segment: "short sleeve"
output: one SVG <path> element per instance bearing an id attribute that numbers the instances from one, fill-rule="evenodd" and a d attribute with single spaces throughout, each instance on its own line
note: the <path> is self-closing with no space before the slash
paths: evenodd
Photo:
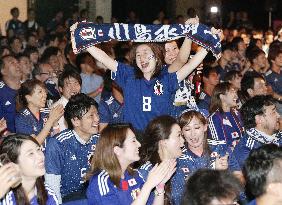
<path id="1" fill-rule="evenodd" d="M 111 114 L 108 108 L 107 103 L 103 100 L 101 100 L 99 104 L 98 110 L 100 119 L 101 124 L 102 123 L 109 123 L 111 120 Z"/>
<path id="2" fill-rule="evenodd" d="M 113 80 L 122 88 L 124 88 L 128 79 L 134 77 L 134 70 L 135 68 L 123 63 L 118 62 L 118 64 L 116 72 L 111 72 L 111 76 L 112 80 Z"/>

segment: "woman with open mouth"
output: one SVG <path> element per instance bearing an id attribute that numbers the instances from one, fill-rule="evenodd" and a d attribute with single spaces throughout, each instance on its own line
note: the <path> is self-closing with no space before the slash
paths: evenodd
<path id="1" fill-rule="evenodd" d="M 144 180 L 137 171 L 132 168 L 132 164 L 140 160 L 139 149 L 141 145 L 136 138 L 131 125 L 127 124 L 111 124 L 102 130 L 91 164 L 91 168 L 86 179 L 90 179 L 89 186 L 87 190 L 88 205 L 104 205 L 108 204 L 115 205 L 152 205 L 163 205 L 164 199 L 164 187 L 159 185 L 166 183 L 175 171 L 175 163 L 171 163 L 169 160 L 154 166 L 148 174 L 147 180 Z M 154 195 L 152 191 L 153 189 L 157 189 L 158 193 Z"/>

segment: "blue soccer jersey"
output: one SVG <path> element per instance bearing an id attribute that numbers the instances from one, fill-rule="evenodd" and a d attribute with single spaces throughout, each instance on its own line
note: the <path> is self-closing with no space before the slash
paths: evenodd
<path id="1" fill-rule="evenodd" d="M 226 141 L 228 146 L 233 147 L 236 145 L 242 136 L 244 129 L 240 114 L 237 110 L 231 110 L 230 112 L 226 112 L 222 113 L 218 111 L 212 113 L 208 119 L 208 138 L 216 140 L 224 140 Z"/>
<path id="2" fill-rule="evenodd" d="M 279 74 L 271 70 L 269 70 L 269 71 L 265 73 L 265 77 L 267 84 L 271 85 L 272 88 L 274 92 L 279 93 L 277 94 L 282 95 L 282 72 L 279 73 Z"/>
<path id="3" fill-rule="evenodd" d="M 171 107 L 172 103 L 172 96 L 179 87 L 176 73 L 168 73 L 166 68 L 163 68 L 160 76 L 159 76 L 148 81 L 143 78 L 138 80 L 135 76 L 135 68 L 119 62 L 116 73 L 112 72 L 112 77 L 123 90 L 124 98 L 124 113 L 125 121 L 131 123 L 138 130 L 142 130 L 146 127 L 148 122 L 155 117 L 166 114 L 170 114 Z"/>
<path id="4" fill-rule="evenodd" d="M 85 188 L 85 182 L 84 177 L 86 173 L 90 167 L 90 160 L 95 150 L 99 135 L 93 135 L 88 142 L 84 142 L 79 137 L 74 130 L 66 129 L 60 133 L 55 137 L 53 137 L 48 140 L 45 152 L 45 165 L 47 174 L 60 175 L 61 177 L 61 193 L 62 197 L 63 197 L 71 193 L 80 191 Z"/>
<path id="5" fill-rule="evenodd" d="M 120 187 L 116 187 L 111 180 L 108 173 L 103 170 L 93 175 L 90 180 L 87 192 L 88 205 L 107 205 L 105 204 L 114 205 L 130 205 L 137 197 L 142 188 L 143 184 L 145 183 L 142 177 L 137 172 L 132 176 L 126 171 L 124 175 L 124 179 L 120 180 Z M 153 203 L 154 195 L 151 193 L 147 202 L 148 205 Z"/>
<path id="6" fill-rule="evenodd" d="M 29 135 L 33 134 L 38 135 L 41 131 L 43 128 L 45 124 L 48 119 L 49 114 L 50 110 L 47 108 L 40 109 L 39 118 L 39 119 L 36 118 L 28 108 L 26 108 L 17 113 L 15 119 L 15 123 L 16 133 L 19 133 Z"/>
<path id="7" fill-rule="evenodd" d="M 211 96 L 210 96 L 203 91 L 202 90 L 199 96 L 198 108 L 201 109 L 203 109 L 209 111 L 210 102 L 211 100 Z"/>
<path id="8" fill-rule="evenodd" d="M 253 200 L 249 203 L 246 205 L 257 205 L 256 200 L 255 198 L 254 200 Z"/>
<path id="9" fill-rule="evenodd" d="M 6 85 L 3 81 L 0 81 L 0 104 L 1 114 L 0 119 L 4 117 L 7 123 L 7 127 L 10 132 L 15 132 L 15 125 L 16 107 L 16 100 L 17 90 L 12 89 Z"/>
<path id="10" fill-rule="evenodd" d="M 46 205 L 58 205 L 59 203 L 57 198 L 55 194 L 51 188 L 47 185 L 45 183 L 45 188 L 47 192 L 47 200 Z M 18 203 L 16 203 L 15 195 L 14 195 L 13 191 L 10 191 L 10 192 L 6 194 L 0 202 L 0 204 L 7 205 L 21 205 Z M 37 196 L 35 196 L 30 200 L 30 204 L 33 205 L 39 205 L 37 200 Z"/>
<path id="11" fill-rule="evenodd" d="M 252 128 L 247 130 L 236 146 L 233 152 L 236 158 L 239 163 L 241 168 L 243 168 L 245 161 L 249 155 L 250 151 L 254 149 L 258 148 L 265 144 L 275 144 L 279 146 L 281 146 L 282 141 L 278 138 L 275 136 L 270 136 L 254 128 Z"/>
<path id="12" fill-rule="evenodd" d="M 171 180 L 172 187 L 172 200 L 174 205 L 180 205 L 185 189 L 185 184 L 188 179 L 193 173 L 202 168 L 206 168 L 215 169 L 215 162 L 216 158 L 220 156 L 225 156 L 227 152 L 229 154 L 228 163 L 228 169 L 231 171 L 241 171 L 240 167 L 230 148 L 227 146 L 225 141 L 208 140 L 209 150 L 209 154 L 203 154 L 202 156 L 198 156 L 188 149 L 186 148 L 183 149 L 183 153 L 181 157 L 177 159 L 177 169 Z"/>
<path id="13" fill-rule="evenodd" d="M 107 123 L 111 124 L 116 123 L 123 123 L 124 121 L 124 117 L 123 112 L 124 108 L 124 104 L 120 104 L 113 96 L 111 96 L 105 99 L 101 99 L 98 109 L 100 119 L 100 123 Z"/>

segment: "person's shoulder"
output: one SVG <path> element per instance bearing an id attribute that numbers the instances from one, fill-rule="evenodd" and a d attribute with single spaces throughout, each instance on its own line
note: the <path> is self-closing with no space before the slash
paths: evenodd
<path id="1" fill-rule="evenodd" d="M 25 108 L 21 109 L 16 115 L 16 117 L 26 117 L 31 115 L 31 111 L 30 113 L 29 109 Z"/>
<path id="2" fill-rule="evenodd" d="M 69 142 L 74 136 L 74 135 L 73 131 L 69 129 L 66 129 L 64 130 L 56 135 L 56 136 L 49 139 L 49 141 L 51 140 L 55 141 L 60 144 L 64 144 Z"/>
<path id="3" fill-rule="evenodd" d="M 47 184 L 45 183 L 44 185 L 47 192 L 48 197 L 47 204 L 48 205 L 53 205 L 57 204 L 55 205 L 59 204 L 59 202 L 55 193 L 51 187 Z"/>
<path id="4" fill-rule="evenodd" d="M 15 197 L 13 191 L 9 191 L 4 197 L 0 199 L 0 204 L 3 205 L 1 204 L 6 205 L 16 205 L 15 201 Z"/>
<path id="5" fill-rule="evenodd" d="M 4 82 L 5 81 L 0 81 L 0 90 L 3 89 L 5 89 L 6 85 Z"/>
<path id="6" fill-rule="evenodd" d="M 93 134 L 91 137 L 92 143 L 96 144 L 98 141 L 100 137 L 100 133 L 95 133 L 97 134 Z"/>
<path id="7" fill-rule="evenodd" d="M 101 195 L 99 196 L 104 196 L 108 194 L 111 190 L 110 189 L 112 185 L 108 172 L 104 170 L 103 170 L 95 173 L 91 178 L 89 184 L 89 189 L 93 189 L 97 191 L 94 193 Z"/>
<path id="8" fill-rule="evenodd" d="M 146 163 L 140 166 L 139 170 L 144 170 L 148 171 L 152 169 L 153 167 L 152 163 L 149 161 L 146 162 Z"/>

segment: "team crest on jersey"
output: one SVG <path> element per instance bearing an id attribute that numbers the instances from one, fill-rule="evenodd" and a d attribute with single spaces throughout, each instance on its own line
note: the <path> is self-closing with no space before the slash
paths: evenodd
<path id="1" fill-rule="evenodd" d="M 137 184 L 136 180 L 133 178 L 129 180 L 128 181 L 129 186 L 133 186 Z"/>
<path id="2" fill-rule="evenodd" d="M 231 133 L 232 139 L 234 139 L 239 138 L 239 134 L 237 132 L 233 132 Z"/>
<path id="3" fill-rule="evenodd" d="M 138 188 L 131 191 L 131 193 L 132 199 L 135 200 L 139 194 L 140 192 L 140 188 Z"/>
<path id="4" fill-rule="evenodd" d="M 91 40 L 96 39 L 95 28 L 87 27 L 89 28 L 84 28 L 80 31 L 79 36 L 84 40 Z"/>
<path id="5" fill-rule="evenodd" d="M 154 86 L 154 94 L 158 95 L 162 95 L 163 93 L 163 84 L 157 80 Z"/>

